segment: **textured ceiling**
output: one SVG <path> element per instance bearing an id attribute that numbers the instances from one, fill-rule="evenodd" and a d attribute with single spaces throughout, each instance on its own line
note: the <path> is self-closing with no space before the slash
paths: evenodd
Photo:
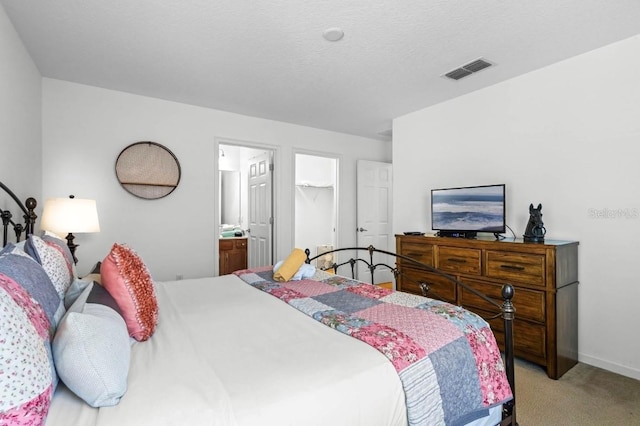
<path id="1" fill-rule="evenodd" d="M 391 119 L 640 33 L 640 1 L 636 0 L 350 0 L 229 0 L 0 0 L 8 15 L 43 76 L 254 116 L 379 139 L 391 129 Z M 443 79 L 442 74 L 482 56 L 496 65 L 458 81 Z M 346 35 L 338 42 L 327 42 L 321 35 L 329 27 L 341 27 Z"/>

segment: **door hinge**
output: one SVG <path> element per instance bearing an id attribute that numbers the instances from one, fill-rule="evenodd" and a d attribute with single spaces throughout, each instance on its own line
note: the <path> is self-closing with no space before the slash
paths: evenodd
<path id="1" fill-rule="evenodd" d="M 274 165 L 275 164 L 271 163 L 269 165 L 269 171 L 274 171 Z"/>
<path id="2" fill-rule="evenodd" d="M 269 224 L 272 225 L 273 225 L 274 222 L 273 217 L 270 217 L 269 220 Z"/>

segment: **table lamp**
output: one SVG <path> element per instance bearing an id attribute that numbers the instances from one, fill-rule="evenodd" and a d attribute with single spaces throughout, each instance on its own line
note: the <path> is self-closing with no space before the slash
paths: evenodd
<path id="1" fill-rule="evenodd" d="M 96 203 L 96 200 L 86 199 L 79 199 L 70 194 L 69 198 L 58 198 L 48 199 L 45 203 L 40 224 L 41 229 L 50 231 L 59 235 L 66 235 L 67 244 L 71 252 L 75 264 L 77 264 L 78 260 L 75 255 L 76 248 L 80 245 L 74 244 L 74 233 L 89 233 L 100 232 Z"/>

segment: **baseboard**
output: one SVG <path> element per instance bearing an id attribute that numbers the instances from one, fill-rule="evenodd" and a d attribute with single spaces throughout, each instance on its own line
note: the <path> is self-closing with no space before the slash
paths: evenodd
<path id="1" fill-rule="evenodd" d="M 590 356 L 583 354 L 579 354 L 579 361 L 583 363 L 588 364 L 600 368 L 628 377 L 638 380 L 640 380 L 640 370 L 625 366 L 614 363 Z"/>

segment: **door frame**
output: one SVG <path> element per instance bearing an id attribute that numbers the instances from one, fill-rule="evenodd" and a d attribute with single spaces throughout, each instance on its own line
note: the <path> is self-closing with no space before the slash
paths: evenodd
<path id="1" fill-rule="evenodd" d="M 244 148 L 271 151 L 272 155 L 272 160 L 275 166 L 272 172 L 273 181 L 272 184 L 272 209 L 273 213 L 272 234 L 272 256 L 275 260 L 277 254 L 276 252 L 278 245 L 278 204 L 274 201 L 278 199 L 278 182 L 282 179 L 281 172 L 277 166 L 280 162 L 281 154 L 281 148 L 278 146 L 261 142 L 243 140 L 225 137 L 216 136 L 214 139 L 214 150 L 215 154 L 214 169 L 214 232 L 221 226 L 220 207 L 220 196 L 217 191 L 219 185 L 220 175 L 219 161 L 220 145 L 229 145 Z M 214 240 L 214 274 L 216 277 L 219 273 L 219 234 L 216 234 Z"/>
<path id="2" fill-rule="evenodd" d="M 335 233 L 335 248 L 341 248 L 340 233 L 341 226 L 340 193 L 340 184 L 342 172 L 343 157 L 340 153 L 325 152 L 305 149 L 303 148 L 295 148 L 292 150 L 291 167 L 292 172 L 291 197 L 291 216 L 293 224 L 291 235 L 291 247 L 295 247 L 295 234 L 297 225 L 295 222 L 295 208 L 296 186 L 295 182 L 296 168 L 296 155 L 299 154 L 334 159 L 336 162 L 336 179 L 334 191 L 336 228 Z M 312 257 L 315 254 L 311 253 Z"/>

